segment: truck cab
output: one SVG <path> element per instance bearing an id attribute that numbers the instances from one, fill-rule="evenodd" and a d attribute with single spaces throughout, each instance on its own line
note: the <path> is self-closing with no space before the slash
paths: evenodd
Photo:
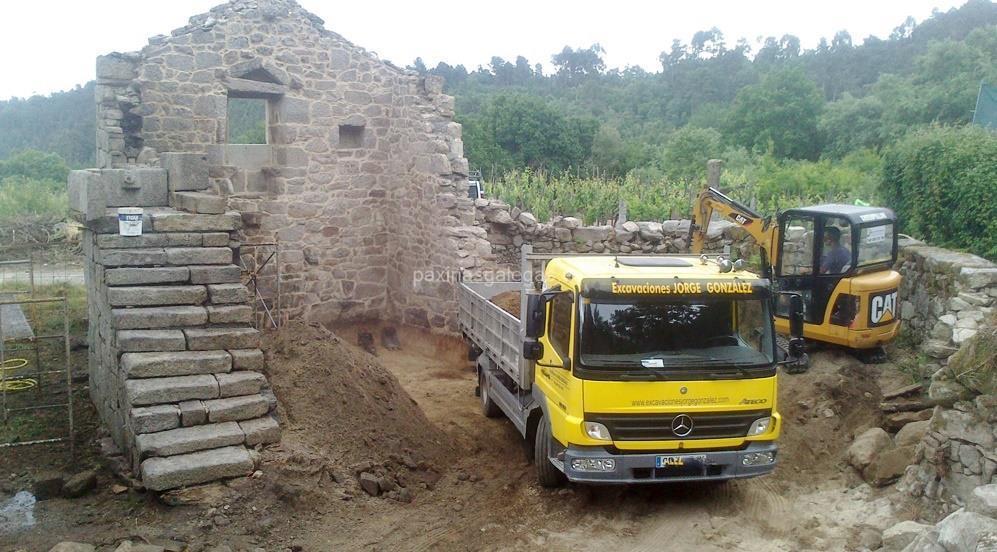
<path id="1" fill-rule="evenodd" d="M 641 483 L 722 480 L 763 475 L 774 471 L 781 423 L 776 404 L 778 357 L 772 313 L 772 295 L 770 281 L 734 266 L 729 260 L 690 256 L 648 257 L 630 256 L 567 256 L 551 258 L 543 271 L 541 291 L 524 297 L 522 347 L 530 382 L 519 384 L 514 374 L 503 373 L 484 339 L 478 357 L 479 382 L 485 413 L 501 411 L 517 425 L 531 446 L 541 484 L 552 486 L 567 480 L 586 483 Z"/>

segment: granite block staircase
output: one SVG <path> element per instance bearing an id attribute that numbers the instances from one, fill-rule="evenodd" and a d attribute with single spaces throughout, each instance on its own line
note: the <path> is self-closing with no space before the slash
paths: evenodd
<path id="1" fill-rule="evenodd" d="M 167 169 L 142 169 L 147 178 L 140 186 L 170 185 L 171 194 L 142 189 L 134 200 L 144 211 L 142 236 L 118 235 L 116 209 L 99 206 L 99 198 L 113 195 L 106 189 L 125 179 L 115 173 L 126 169 L 74 172 L 70 179 L 71 202 L 85 224 L 84 245 L 88 291 L 91 395 L 105 424 L 146 488 L 162 490 L 252 473 L 256 460 L 250 448 L 280 440 L 280 429 L 275 417 L 276 400 L 267 385 L 259 333 L 252 325 L 249 289 L 242 283 L 232 233 L 242 224 L 239 213 L 225 211 L 225 198 L 204 192 L 208 182 L 174 184 L 176 179 L 207 173 L 189 166 L 205 162 L 198 154 L 163 154 Z M 159 205 L 166 196 L 172 205 Z"/>

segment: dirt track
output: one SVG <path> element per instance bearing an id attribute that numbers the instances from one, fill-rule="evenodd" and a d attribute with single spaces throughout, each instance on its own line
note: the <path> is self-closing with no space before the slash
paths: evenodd
<path id="1" fill-rule="evenodd" d="M 305 550 L 361 549 L 384 550 L 517 550 L 542 547 L 554 550 L 734 550 L 854 549 L 906 514 L 894 511 L 892 490 L 872 491 L 841 460 L 852 434 L 878 422 L 878 366 L 865 366 L 838 352 L 817 352 L 811 372 L 781 378 L 779 409 L 785 417 L 780 466 L 773 476 L 719 485 L 680 485 L 619 488 L 575 486 L 551 492 L 536 485 L 518 434 L 509 421 L 482 417 L 473 393 L 475 382 L 462 342 L 403 329 L 401 351 L 379 350 L 377 360 L 349 344 L 357 328 L 340 330 L 343 339 L 330 349 L 357 364 L 354 368 L 376 376 L 382 365 L 400 382 L 400 390 L 383 392 L 390 410 L 372 410 L 366 428 L 356 428 L 356 434 L 383 435 L 379 420 L 394 415 L 408 392 L 434 427 L 418 429 L 421 435 L 440 436 L 431 458 L 405 466 L 381 449 L 365 464 L 415 490 L 413 502 L 368 497 L 358 487 L 352 473 L 364 447 L 341 454 L 343 434 L 329 432 L 332 423 L 316 424 L 324 398 L 346 405 L 360 397 L 341 397 L 336 389 L 319 387 L 324 377 L 304 380 L 299 372 L 293 376 L 309 394 L 285 385 L 279 364 L 269 367 L 269 376 L 282 403 L 307 399 L 313 403 L 299 422 L 289 422 L 281 445 L 265 451 L 261 478 L 235 480 L 216 489 L 194 506 L 167 508 L 144 494 L 111 495 L 109 474 L 102 474 L 98 494 L 74 501 L 58 499 L 38 503 L 36 530 L 16 537 L 0 535 L 0 550 L 16 542 L 30 550 L 43 550 L 65 538 L 108 544 L 136 533 L 151 541 L 170 539 L 196 544 L 191 550 L 225 542 L 235 550 L 279 550 L 295 544 Z M 394 389 L 390 381 L 376 384 L 375 389 Z"/>

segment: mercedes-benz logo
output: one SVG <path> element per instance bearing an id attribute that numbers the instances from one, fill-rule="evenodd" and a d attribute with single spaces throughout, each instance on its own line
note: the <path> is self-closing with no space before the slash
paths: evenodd
<path id="1" fill-rule="evenodd" d="M 685 414 L 681 414 L 672 419 L 671 427 L 673 434 L 679 437 L 684 437 L 689 435 L 693 429 L 694 423 L 691 417 Z"/>

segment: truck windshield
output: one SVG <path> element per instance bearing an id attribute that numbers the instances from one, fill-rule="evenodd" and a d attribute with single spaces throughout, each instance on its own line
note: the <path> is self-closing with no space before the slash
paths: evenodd
<path id="1" fill-rule="evenodd" d="M 686 300 L 653 300 L 586 302 L 581 305 L 583 319 L 579 351 L 581 364 L 596 369 L 654 370 L 658 368 L 666 370 L 767 367 L 773 363 L 774 344 L 768 301 L 761 299 L 734 300 L 730 299 L 691 298 Z"/>

